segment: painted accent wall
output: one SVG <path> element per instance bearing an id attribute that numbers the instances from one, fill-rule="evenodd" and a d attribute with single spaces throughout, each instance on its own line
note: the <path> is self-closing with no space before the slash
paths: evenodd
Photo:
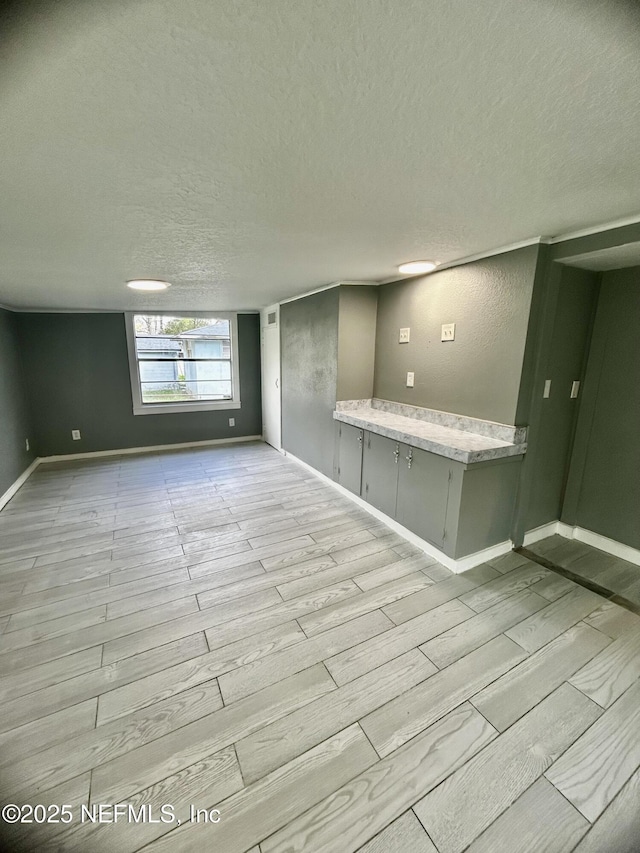
<path id="1" fill-rule="evenodd" d="M 18 317 L 20 337 L 38 455 L 43 456 L 187 442 L 261 434 L 260 342 L 258 314 L 238 314 L 238 331 L 241 409 L 137 416 L 133 415 L 124 315 L 117 313 L 67 313 L 58 314 L 24 313 Z M 71 429 L 79 429 L 83 438 L 79 441 L 72 441 Z M 228 427 L 228 417 L 235 417 L 235 427 Z"/>
<path id="2" fill-rule="evenodd" d="M 339 288 L 335 287 L 310 296 L 282 304 L 280 309 L 281 367 L 282 447 L 329 477 L 333 475 L 334 435 L 334 423 L 332 413 L 335 407 L 338 369 L 338 336 Z"/>
<path id="3" fill-rule="evenodd" d="M 334 475 L 336 423 L 332 417 L 338 399 L 365 399 L 371 397 L 373 389 L 377 295 L 377 286 L 342 285 L 280 305 L 282 417 L 282 447 L 329 477 Z"/>
<path id="4" fill-rule="evenodd" d="M 0 496 L 7 490 L 29 466 L 35 457 L 34 446 L 34 435 L 31 426 L 18 340 L 17 315 L 0 308 Z M 32 449 L 27 452 L 25 441 L 28 437 Z"/>
<path id="5" fill-rule="evenodd" d="M 375 365 L 374 397 L 509 424 L 515 424 L 530 309 L 539 247 L 535 245 L 418 278 L 392 283 L 379 288 Z M 455 341 L 441 342 L 441 324 L 456 323 Z M 398 344 L 399 328 L 411 328 L 410 344 Z M 414 388 L 406 388 L 407 371 L 415 372 Z"/>
<path id="6" fill-rule="evenodd" d="M 589 530 L 640 550 L 640 356 L 640 267 L 603 272 L 584 387 L 584 395 L 579 417 L 562 520 Z"/>

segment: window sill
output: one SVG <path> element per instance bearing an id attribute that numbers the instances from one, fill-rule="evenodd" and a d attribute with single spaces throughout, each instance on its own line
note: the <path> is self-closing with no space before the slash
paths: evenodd
<path id="1" fill-rule="evenodd" d="M 147 404 L 140 406 L 134 405 L 133 410 L 134 416 L 143 415 L 176 414 L 192 412 L 236 410 L 241 408 L 241 401 L 225 400 L 223 401 L 204 402 L 199 404 L 187 403 Z"/>

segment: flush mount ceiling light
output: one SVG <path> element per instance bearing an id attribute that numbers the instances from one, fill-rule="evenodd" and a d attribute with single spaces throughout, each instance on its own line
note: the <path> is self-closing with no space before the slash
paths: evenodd
<path id="1" fill-rule="evenodd" d="M 130 289 L 145 291 L 158 291 L 165 290 L 172 285 L 165 281 L 159 280 L 143 279 L 127 280 L 127 285 Z"/>
<path id="2" fill-rule="evenodd" d="M 437 267 L 437 263 L 435 262 L 424 260 L 417 260 L 414 261 L 403 263 L 398 266 L 398 271 L 403 274 L 416 274 L 432 272 Z"/>

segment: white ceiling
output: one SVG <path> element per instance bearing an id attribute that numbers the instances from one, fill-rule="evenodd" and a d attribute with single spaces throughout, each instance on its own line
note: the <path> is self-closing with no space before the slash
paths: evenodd
<path id="1" fill-rule="evenodd" d="M 640 243 L 633 242 L 561 259 L 565 265 L 596 271 L 605 271 L 630 267 L 640 266 Z"/>
<path id="2" fill-rule="evenodd" d="M 0 66 L 0 302 L 13 306 L 87 309 L 166 308 L 174 310 L 256 308 L 337 280 L 389 280 L 399 262 L 417 257 L 448 261 L 537 236 L 552 235 L 640 213 L 640 24 L 636 5 L 614 0 L 287 0 L 175 0 L 69 2 L 45 3 L 13 25 Z M 174 286 L 163 296 L 138 296 L 122 284 L 131 277 L 168 278 Z"/>

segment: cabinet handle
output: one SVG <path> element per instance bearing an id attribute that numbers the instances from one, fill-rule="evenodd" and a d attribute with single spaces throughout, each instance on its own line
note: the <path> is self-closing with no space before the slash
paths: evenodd
<path id="1" fill-rule="evenodd" d="M 405 458 L 408 463 L 408 467 L 410 470 L 412 463 L 412 450 L 410 450 L 409 453 L 409 455 L 405 457 Z"/>
<path id="2" fill-rule="evenodd" d="M 361 431 L 358 436 L 358 441 L 361 445 L 363 440 L 363 435 Z"/>
<path id="3" fill-rule="evenodd" d="M 396 465 L 398 464 L 399 456 L 399 447 L 397 444 L 396 447 L 393 453 L 394 457 L 394 460 Z"/>

